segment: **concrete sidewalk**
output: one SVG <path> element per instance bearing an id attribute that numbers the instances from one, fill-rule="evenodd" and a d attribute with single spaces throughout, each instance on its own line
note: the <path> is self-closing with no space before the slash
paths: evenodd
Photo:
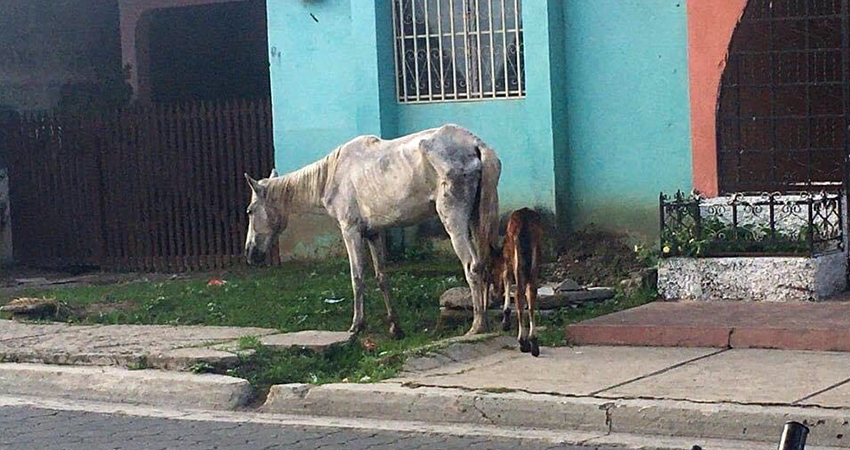
<path id="1" fill-rule="evenodd" d="M 490 339 L 455 339 L 422 356 L 410 357 L 400 378 L 372 384 L 275 385 L 259 411 L 269 413 L 291 413 L 350 419 L 363 418 L 444 424 L 457 423 L 575 432 L 597 445 L 616 435 L 646 435 L 692 439 L 695 444 L 715 439 L 775 443 L 785 421 L 796 420 L 811 426 L 809 441 L 813 446 L 850 447 L 850 366 L 847 353 L 757 349 L 594 346 L 543 348 L 539 359 L 519 352 L 512 336 L 497 336 Z M 312 332 L 285 334 L 259 328 L 128 326 L 77 326 L 0 321 L 0 380 L 0 395 L 30 396 L 130 403 L 193 409 L 232 410 L 245 408 L 255 395 L 247 381 L 233 377 L 178 371 L 198 362 L 223 365 L 237 354 L 239 337 L 253 335 L 270 344 L 285 346 L 331 345 L 349 340 L 348 334 Z M 127 370 L 134 364 L 148 370 Z"/>
<path id="2" fill-rule="evenodd" d="M 247 380 L 228 376 L 192 373 L 193 367 L 213 367 L 220 373 L 238 363 L 240 355 L 253 351 L 240 349 L 239 338 L 256 337 L 265 345 L 273 347 L 301 347 L 319 351 L 351 340 L 348 332 L 311 332 L 281 333 L 275 329 L 228 327 L 128 325 L 105 325 L 75 326 L 59 323 L 24 323 L 0 319 L 0 394 L 73 398 L 88 400 L 227 410 L 243 407 L 256 396 Z"/>
<path id="3" fill-rule="evenodd" d="M 265 411 L 439 422 L 462 422 L 494 425 L 579 430 L 602 435 L 620 433 L 775 442 L 785 421 L 797 420 L 811 426 L 810 444 L 850 448 L 850 366 L 846 353 L 746 349 L 733 349 L 587 346 L 568 348 L 545 348 L 537 359 L 508 348 L 476 360 L 460 362 L 371 385 L 340 384 L 319 386 L 287 385 L 274 387 L 264 407 Z"/>

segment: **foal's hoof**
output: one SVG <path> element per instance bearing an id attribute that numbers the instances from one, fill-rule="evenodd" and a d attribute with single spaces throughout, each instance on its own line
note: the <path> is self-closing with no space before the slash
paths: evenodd
<path id="1" fill-rule="evenodd" d="M 509 331 L 511 328 L 511 323 L 510 319 L 511 315 L 511 311 L 506 309 L 503 313 L 502 324 L 502 330 L 505 331 Z"/>
<path id="2" fill-rule="evenodd" d="M 404 339 L 405 335 L 400 326 L 395 323 L 391 323 L 389 330 L 389 332 L 393 339 L 398 340 Z"/>
<path id="3" fill-rule="evenodd" d="M 519 340 L 520 349 L 522 353 L 527 353 L 531 351 L 531 346 L 528 340 Z"/>
<path id="4" fill-rule="evenodd" d="M 537 336 L 530 339 L 531 354 L 535 357 L 538 357 L 540 353 L 539 345 Z"/>

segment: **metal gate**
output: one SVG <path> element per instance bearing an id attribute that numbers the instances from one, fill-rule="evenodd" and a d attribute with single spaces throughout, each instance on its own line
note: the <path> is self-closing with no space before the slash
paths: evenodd
<path id="1" fill-rule="evenodd" d="M 848 154 L 848 63 L 848 0 L 750 0 L 734 33 L 720 87 L 717 119 L 718 167 L 720 187 L 722 193 L 761 191 L 778 192 L 839 188 L 845 176 L 845 161 Z"/>
<path id="2" fill-rule="evenodd" d="M 272 170 L 273 154 L 270 101 L 193 102 L 128 109 L 107 114 L 69 117 L 42 115 L 22 116 L 7 124 L 2 144 L 8 149 L 14 256 L 17 263 L 42 267 L 97 266 L 106 269 L 158 270 L 176 271 L 223 267 L 241 260 L 247 221 L 244 211 L 250 197 L 242 172 L 264 177 Z"/>

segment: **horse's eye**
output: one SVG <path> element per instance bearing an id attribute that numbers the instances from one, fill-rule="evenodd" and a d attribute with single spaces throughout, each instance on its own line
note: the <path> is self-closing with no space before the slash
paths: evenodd
<path id="1" fill-rule="evenodd" d="M 251 209 L 247 209 L 249 210 L 246 210 L 246 214 L 250 215 L 252 214 L 252 210 Z"/>

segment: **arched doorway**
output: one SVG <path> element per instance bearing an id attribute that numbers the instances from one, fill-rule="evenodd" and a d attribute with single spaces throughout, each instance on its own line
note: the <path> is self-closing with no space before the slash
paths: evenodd
<path id="1" fill-rule="evenodd" d="M 749 0 L 730 43 L 727 63 L 721 79 L 717 115 L 717 146 L 719 185 L 721 193 L 757 191 L 791 191 L 837 187 L 844 178 L 844 162 L 848 144 L 848 81 L 850 77 L 848 47 L 848 0 Z"/>

